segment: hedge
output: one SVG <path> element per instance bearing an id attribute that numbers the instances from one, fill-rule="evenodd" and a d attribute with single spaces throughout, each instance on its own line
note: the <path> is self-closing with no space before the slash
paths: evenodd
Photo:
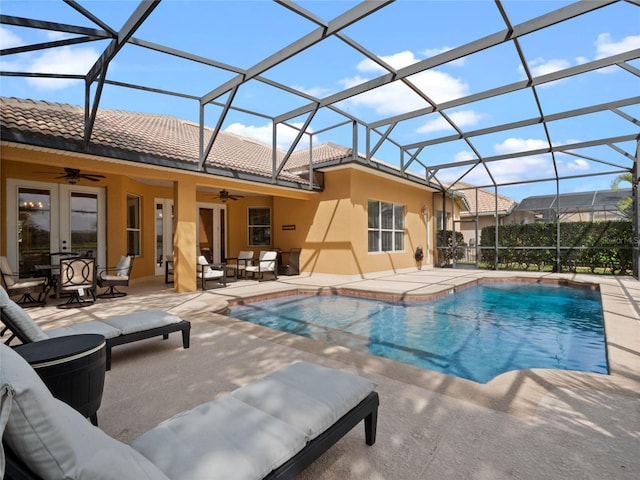
<path id="1" fill-rule="evenodd" d="M 598 268 L 616 270 L 622 275 L 632 268 L 632 221 L 605 221 L 603 222 L 569 222 L 560 224 L 560 266 L 573 270 L 578 267 L 588 268 L 592 273 Z M 534 223 L 532 224 L 521 224 L 500 225 L 498 231 L 498 266 L 502 268 L 525 267 L 535 266 L 541 271 L 545 265 L 556 265 L 557 247 L 557 223 Z M 495 235 L 495 225 L 482 228 L 480 245 L 481 249 L 481 260 L 494 266 L 496 262 Z"/>

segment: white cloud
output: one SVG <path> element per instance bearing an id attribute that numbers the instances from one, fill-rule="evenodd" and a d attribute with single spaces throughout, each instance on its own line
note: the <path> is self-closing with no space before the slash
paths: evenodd
<path id="1" fill-rule="evenodd" d="M 273 128 L 271 123 L 260 126 L 246 125 L 239 123 L 233 123 L 224 129 L 224 131 L 236 134 L 243 137 L 250 138 L 268 145 L 272 145 L 272 136 Z M 277 148 L 287 150 L 298 134 L 298 130 L 285 125 L 279 124 L 277 134 Z M 309 148 L 309 139 L 305 134 L 297 145 L 296 149 Z M 293 125 L 297 127 L 302 127 L 303 123 L 294 123 Z M 314 141 L 318 141 L 317 137 Z"/>
<path id="2" fill-rule="evenodd" d="M 0 26 L 0 49 L 4 49 L 16 47 L 23 45 L 24 43 L 20 37 L 12 32 L 11 30 Z"/>
<path id="3" fill-rule="evenodd" d="M 419 61 L 411 51 L 404 51 L 388 56 L 380 56 L 381 61 L 382 60 L 393 68 L 397 70 L 415 63 Z M 369 59 L 365 59 L 357 64 L 357 70 L 363 72 L 370 72 L 379 74 L 382 73 L 388 73 L 388 71 L 377 63 Z"/>
<path id="4" fill-rule="evenodd" d="M 598 59 L 614 55 L 628 51 L 640 48 L 640 35 L 624 37 L 621 41 L 617 42 L 613 41 L 609 33 L 601 33 L 597 38 L 595 42 L 596 50 L 596 59 Z"/>
<path id="5" fill-rule="evenodd" d="M 560 172 L 565 171 L 573 172 L 578 171 L 585 171 L 591 169 L 587 161 L 583 159 L 574 159 L 570 161 L 559 160 L 558 165 Z"/>
<path id="6" fill-rule="evenodd" d="M 545 140 L 535 139 L 508 138 L 504 142 L 494 145 L 494 151 L 498 154 L 507 154 L 525 151 L 537 150 L 538 149 L 548 148 L 548 144 Z"/>
<path id="7" fill-rule="evenodd" d="M 367 107 L 373 109 L 376 113 L 384 115 L 394 115 L 428 106 L 428 103 L 400 81 L 397 81 L 350 98 L 347 102 L 356 107 Z M 468 85 L 460 80 L 446 73 L 434 70 L 430 70 L 408 77 L 411 82 L 433 100 L 439 103 L 467 95 L 469 90 Z M 347 88 L 367 81 L 359 76 L 343 80 L 344 84 Z"/>
<path id="8" fill-rule="evenodd" d="M 449 116 L 453 122 L 457 124 L 460 127 L 466 127 L 476 125 L 485 115 L 479 113 L 472 110 L 462 110 L 460 111 L 452 112 Z M 448 130 L 452 128 L 448 122 L 441 116 L 427 122 L 416 130 L 417 133 L 428 133 L 443 130 Z"/>
<path id="9" fill-rule="evenodd" d="M 477 158 L 473 152 L 466 150 L 462 150 L 464 151 L 457 152 L 454 156 L 454 161 L 456 162 L 460 162 L 475 159 Z"/>
<path id="10" fill-rule="evenodd" d="M 451 47 L 443 47 L 438 49 L 427 49 L 422 52 L 427 58 L 432 57 L 444 52 L 448 51 L 452 49 Z M 465 65 L 465 56 L 460 58 L 452 61 L 446 64 L 449 65 L 461 67 Z"/>
<path id="11" fill-rule="evenodd" d="M 571 67 L 571 63 L 569 61 L 562 59 L 556 59 L 546 60 L 540 57 L 529 62 L 528 65 L 530 72 L 533 78 L 537 77 L 558 71 Z M 520 65 L 519 70 L 524 75 L 524 68 Z"/>
<path id="12" fill-rule="evenodd" d="M 67 46 L 43 51 L 39 54 L 29 53 L 21 54 L 16 60 L 2 60 L 1 69 L 39 73 L 68 74 L 76 74 L 85 75 L 100 56 L 96 49 L 85 47 L 75 47 Z M 44 90 L 57 90 L 65 88 L 78 82 L 77 80 L 44 78 L 27 78 L 26 81 L 32 86 Z M 9 48 L 27 44 L 23 39 L 8 29 L 0 27 L 0 48 Z M 69 36 L 58 32 L 51 32 L 47 34 L 47 40 L 55 40 Z"/>
<path id="13" fill-rule="evenodd" d="M 322 98 L 332 93 L 330 89 L 322 87 L 313 87 L 307 88 L 299 86 L 293 86 L 294 89 L 300 91 L 309 95 L 315 98 Z"/>

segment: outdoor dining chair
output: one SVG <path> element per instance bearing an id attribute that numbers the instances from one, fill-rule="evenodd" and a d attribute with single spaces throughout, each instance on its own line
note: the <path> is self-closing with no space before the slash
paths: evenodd
<path id="1" fill-rule="evenodd" d="M 0 274 L 6 290 L 10 296 L 21 296 L 17 303 L 23 307 L 34 306 L 43 306 L 46 302 L 46 297 L 49 290 L 49 283 L 48 278 L 44 277 L 26 278 L 21 278 L 13 272 L 6 256 L 0 256 Z M 32 296 L 37 294 L 37 297 Z"/>
<path id="2" fill-rule="evenodd" d="M 116 267 L 98 268 L 97 283 L 98 287 L 107 288 L 104 292 L 96 296 L 99 298 L 113 298 L 127 296 L 126 292 L 119 291 L 116 287 L 124 287 L 128 286 L 134 260 L 134 255 L 128 254 L 121 257 Z"/>
<path id="3" fill-rule="evenodd" d="M 57 284 L 57 293 L 58 297 L 68 296 L 68 300 L 65 303 L 58 305 L 58 308 L 70 308 L 87 306 L 93 304 L 96 298 L 96 271 L 95 258 L 88 258 L 77 257 L 60 260 L 60 275 Z"/>

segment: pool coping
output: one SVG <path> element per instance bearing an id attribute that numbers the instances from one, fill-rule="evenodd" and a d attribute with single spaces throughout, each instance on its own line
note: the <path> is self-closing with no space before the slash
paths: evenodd
<path id="1" fill-rule="evenodd" d="M 369 287 L 349 286 L 316 287 L 299 285 L 276 291 L 250 294 L 228 299 L 225 307 L 218 310 L 210 320 L 219 325 L 236 330 L 282 345 L 340 361 L 356 367 L 365 373 L 377 374 L 491 409 L 527 418 L 533 417 L 540 401 L 551 392 L 557 389 L 589 390 L 606 391 L 620 394 L 637 395 L 640 379 L 638 375 L 640 344 L 640 330 L 637 317 L 621 284 L 610 279 L 587 278 L 583 279 L 555 277 L 529 277 L 516 275 L 496 277 L 479 273 L 478 277 L 462 279 L 457 285 L 444 285 L 428 293 L 395 293 Z M 506 372 L 483 384 L 342 347 L 283 332 L 229 317 L 224 314 L 228 306 L 298 294 L 313 295 L 345 294 L 384 300 L 433 300 L 481 283 L 505 283 L 515 281 L 568 285 L 599 290 L 601 294 L 605 328 L 609 374 L 595 374 L 568 370 L 528 369 Z"/>

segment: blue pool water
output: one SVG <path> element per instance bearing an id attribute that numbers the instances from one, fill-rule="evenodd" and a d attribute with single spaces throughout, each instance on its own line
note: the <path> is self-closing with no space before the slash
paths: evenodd
<path id="1" fill-rule="evenodd" d="M 336 295 L 320 296 L 299 295 L 230 307 L 229 316 L 298 335 L 384 357 L 405 363 L 484 383 L 507 371 L 532 368 L 564 369 L 607 374 L 607 366 L 603 316 L 599 292 L 590 289 L 514 282 L 482 284 L 431 302 L 389 302 Z"/>

